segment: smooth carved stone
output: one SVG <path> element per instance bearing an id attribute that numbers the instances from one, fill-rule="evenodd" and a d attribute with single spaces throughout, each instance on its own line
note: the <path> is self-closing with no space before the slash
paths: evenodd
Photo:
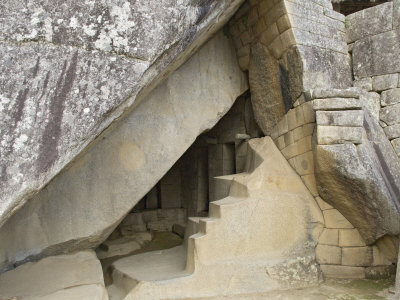
<path id="1" fill-rule="evenodd" d="M 28 263 L 13 270 L 0 275 L 0 299 L 33 299 L 37 300 L 66 299 L 77 300 L 82 299 L 105 300 L 108 296 L 104 286 L 103 273 L 100 262 L 93 251 L 84 251 L 66 255 L 52 256 L 33 263 Z"/>
<path id="2" fill-rule="evenodd" d="M 0 218 L 0 226 L 34 194 L 42 188 L 86 147 L 96 137 L 128 108 L 135 104 L 161 80 L 180 65 L 229 19 L 243 0 L 203 1 L 171 1 L 167 0 L 131 1 L 98 0 L 90 1 L 69 1 L 33 0 L 23 1 L 5 0 L 0 5 L 0 96 Z"/>
<path id="3" fill-rule="evenodd" d="M 320 110 L 326 111 L 333 110 L 354 110 L 361 109 L 362 105 L 359 99 L 351 98 L 329 98 L 325 99 L 316 99 L 312 101 L 311 101 L 313 109 L 317 111 Z"/>
<path id="4" fill-rule="evenodd" d="M 346 24 L 347 44 L 364 38 L 370 36 L 374 35 L 388 31 L 392 29 L 392 3 L 388 2 L 374 7 L 368 8 L 346 16 Z"/>
<path id="5" fill-rule="evenodd" d="M 363 267 L 341 266 L 339 265 L 320 265 L 321 269 L 325 277 L 329 278 L 344 279 L 357 279 L 355 278 L 361 279 L 365 278 L 365 268 Z"/>
<path id="6" fill-rule="evenodd" d="M 362 143 L 362 138 L 363 128 L 361 127 L 324 126 L 317 126 L 317 141 L 318 145 L 327 145 L 336 144 L 349 143 L 358 144 Z"/>
<path id="7" fill-rule="evenodd" d="M 330 98 L 354 98 L 358 99 L 360 95 L 360 91 L 356 89 L 352 88 L 348 88 L 350 89 L 320 89 L 310 90 L 309 92 L 311 100 L 312 99 L 316 99 L 321 98 L 319 99 Z"/>
<path id="8" fill-rule="evenodd" d="M 316 114 L 317 125 L 346 126 L 363 126 L 364 114 L 362 110 L 354 110 L 356 111 L 349 110 L 344 111 L 317 111 Z"/>
<path id="9" fill-rule="evenodd" d="M 367 244 L 371 244 L 384 235 L 396 235 L 400 233 L 400 162 L 379 124 L 365 111 L 365 120 L 364 127 L 366 137 L 360 145 L 356 146 L 351 144 L 331 145 L 317 145 L 314 153 L 317 185 L 319 193 L 324 200 L 339 210 L 357 229 Z"/>
<path id="10" fill-rule="evenodd" d="M 366 246 L 365 242 L 364 241 L 359 233 L 357 229 L 341 229 L 339 232 L 339 246 L 342 247 L 355 247 Z"/>
<path id="11" fill-rule="evenodd" d="M 400 40 L 398 31 L 394 30 L 366 38 L 356 42 L 353 48 L 353 70 L 357 80 L 359 78 L 370 77 L 380 75 L 396 73 L 400 72 Z"/>
<path id="12" fill-rule="evenodd" d="M 219 32 L 184 64 L 155 89 L 121 121 L 107 131 L 74 163 L 58 176 L 14 215 L 0 229 L 0 241 L 8 241 L 0 244 L 0 270 L 15 263 L 19 264 L 23 261 L 57 253 L 95 247 L 104 240 L 135 205 L 163 176 L 189 147 L 200 133 L 212 128 L 229 109 L 237 98 L 247 90 L 247 81 L 244 74 L 239 68 L 233 47 L 223 32 Z"/>
<path id="13" fill-rule="evenodd" d="M 319 244 L 316 248 L 316 258 L 318 263 L 320 264 L 337 265 L 341 264 L 341 248 L 336 246 L 323 245 Z"/>
<path id="14" fill-rule="evenodd" d="M 346 247 L 342 249 L 342 265 L 353 266 L 370 266 L 372 263 L 373 259 L 372 252 L 372 248 L 370 247 Z"/>

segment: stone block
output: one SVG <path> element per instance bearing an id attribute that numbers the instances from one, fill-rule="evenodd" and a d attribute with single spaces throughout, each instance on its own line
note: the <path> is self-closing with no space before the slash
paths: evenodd
<path id="1" fill-rule="evenodd" d="M 277 138 L 276 143 L 277 146 L 279 150 L 281 150 L 285 148 L 286 146 L 284 138 L 284 135 L 281 135 L 281 136 Z"/>
<path id="2" fill-rule="evenodd" d="M 299 106 L 289 111 L 287 115 L 288 125 L 288 130 L 292 130 L 296 128 L 305 124 L 304 116 L 302 106 Z"/>
<path id="3" fill-rule="evenodd" d="M 314 124 L 316 123 L 308 123 L 310 124 L 306 124 L 302 127 L 303 129 L 305 137 L 306 136 L 312 136 L 316 125 Z M 314 114 L 315 116 L 315 113 Z"/>
<path id="4" fill-rule="evenodd" d="M 366 270 L 366 279 L 374 280 L 389 279 L 394 277 L 396 272 L 396 269 L 395 265 L 389 265 L 387 266 L 377 266 L 367 267 Z"/>
<path id="5" fill-rule="evenodd" d="M 278 123 L 278 132 L 279 136 L 280 136 L 286 133 L 287 131 L 288 133 L 288 124 L 287 115 L 283 116 L 281 120 Z"/>
<path id="6" fill-rule="evenodd" d="M 396 73 L 400 72 L 400 52 L 399 33 L 395 31 L 390 31 L 366 38 L 355 42 L 352 54 L 353 62 L 353 71 L 356 79 L 379 75 Z"/>
<path id="7" fill-rule="evenodd" d="M 385 91 L 384 90 L 381 94 L 381 105 L 384 106 L 392 105 L 400 102 L 400 88 L 396 88 Z"/>
<path id="8" fill-rule="evenodd" d="M 323 145 L 342 144 L 346 143 L 361 144 L 362 140 L 363 128 L 361 127 L 350 127 L 328 126 L 317 126 L 317 141 L 319 145 Z"/>
<path id="9" fill-rule="evenodd" d="M 303 126 L 299 127 L 298 127 L 293 130 L 293 135 L 294 141 L 297 141 L 303 138 L 304 136 L 305 138 L 304 129 L 303 131 Z"/>
<path id="10" fill-rule="evenodd" d="M 372 86 L 374 91 L 382 91 L 396 88 L 398 85 L 398 79 L 399 81 L 398 73 L 394 73 L 392 74 L 388 74 L 377 76 L 372 77 Z"/>
<path id="11" fill-rule="evenodd" d="M 339 244 L 339 230 L 337 229 L 328 229 L 326 227 L 319 238 L 318 243 L 324 245 L 338 246 Z"/>
<path id="12" fill-rule="evenodd" d="M 359 99 L 351 98 L 329 98 L 327 99 L 316 99 L 312 101 L 311 101 L 313 108 L 315 111 L 320 110 L 340 110 L 361 109 L 362 107 L 361 103 Z"/>
<path id="13" fill-rule="evenodd" d="M 340 266 L 332 265 L 321 265 L 321 270 L 324 276 L 324 277 L 328 278 L 343 279 L 364 279 L 365 277 L 365 268 L 363 267 Z"/>
<path id="14" fill-rule="evenodd" d="M 351 127 L 356 126 L 361 127 L 363 124 L 364 116 L 364 112 L 361 110 L 348 110 L 344 111 L 316 111 L 316 121 L 318 125 L 337 126 L 347 126 Z"/>
<path id="15" fill-rule="evenodd" d="M 260 16 L 265 14 L 270 11 L 274 4 L 273 1 L 265 0 L 261 1 L 258 7 L 259 14 Z"/>
<path id="16" fill-rule="evenodd" d="M 353 84 L 355 88 L 356 87 L 362 89 L 366 91 L 372 91 L 372 77 L 365 77 L 367 78 L 363 78 L 355 80 L 354 80 Z"/>
<path id="17" fill-rule="evenodd" d="M 378 93 L 374 92 L 366 92 L 362 91 L 360 95 L 360 100 L 363 106 L 378 123 L 379 119 L 379 115 L 381 107 L 380 102 L 380 96 Z"/>
<path id="18" fill-rule="evenodd" d="M 366 244 L 363 239 L 359 233 L 357 229 L 340 229 L 339 232 L 339 246 L 342 247 L 359 247 L 366 246 Z"/>
<path id="19" fill-rule="evenodd" d="M 239 57 L 238 61 L 239 63 L 239 67 L 240 65 L 241 70 L 245 71 L 248 70 L 249 63 L 250 57 L 251 56 L 247 55 L 245 56 Z"/>
<path id="20" fill-rule="evenodd" d="M 341 264 L 341 248 L 339 247 L 319 244 L 316 248 L 316 259 L 319 264 L 333 265 L 337 265 Z"/>
<path id="21" fill-rule="evenodd" d="M 393 139 L 391 142 L 394 149 L 398 156 L 400 157 L 400 138 L 396 138 L 398 139 Z"/>
<path id="22" fill-rule="evenodd" d="M 285 143 L 286 146 L 294 143 L 293 134 L 293 133 L 294 132 L 291 131 L 287 132 L 287 133 L 283 135 Z"/>
<path id="23" fill-rule="evenodd" d="M 318 89 L 312 90 L 310 91 L 312 100 L 313 99 L 317 99 L 334 98 L 359 98 L 360 93 L 359 92 L 359 91 L 353 88 L 345 89 L 338 89 L 332 88 L 334 89 Z"/>
<path id="24" fill-rule="evenodd" d="M 324 210 L 333 209 L 333 207 L 327 203 L 320 197 L 316 197 L 316 200 L 321 210 Z"/>
<path id="25" fill-rule="evenodd" d="M 314 172 L 314 165 L 313 152 L 309 151 L 298 156 L 294 157 L 294 161 L 295 169 L 299 175 L 304 175 L 313 174 Z"/>
<path id="26" fill-rule="evenodd" d="M 400 1 L 398 0 L 394 0 L 393 3 L 393 29 L 398 29 L 400 26 Z M 400 287 L 398 288 L 400 289 Z M 400 292 L 400 290 L 398 291 Z"/>
<path id="27" fill-rule="evenodd" d="M 267 30 L 267 28 L 265 24 L 265 22 L 263 18 L 260 18 L 257 22 L 253 27 L 253 31 L 256 36 L 258 36 L 262 33 Z"/>
<path id="28" fill-rule="evenodd" d="M 324 210 L 323 213 L 325 221 L 325 224 L 327 228 L 351 229 L 354 228 L 352 224 L 337 210 L 335 209 L 331 209 L 329 210 Z"/>
<path id="29" fill-rule="evenodd" d="M 286 14 L 282 16 L 277 20 L 277 26 L 280 33 L 282 33 L 291 28 L 291 23 L 289 17 L 290 16 Z"/>
<path id="30" fill-rule="evenodd" d="M 392 29 L 392 3 L 386 3 L 362 10 L 346 16 L 347 34 L 347 44 L 363 38 L 381 33 L 386 32 Z"/>
<path id="31" fill-rule="evenodd" d="M 370 266 L 372 263 L 372 248 L 370 247 L 348 247 L 350 248 L 344 247 L 346 248 L 342 248 L 342 265 L 349 266 L 355 266 L 359 267 L 366 266 Z"/>
<path id="32" fill-rule="evenodd" d="M 260 41 L 263 45 L 268 46 L 279 36 L 279 31 L 276 23 L 271 24 L 273 25 L 268 26 L 268 28 L 262 33 L 260 37 Z"/>
<path id="33" fill-rule="evenodd" d="M 400 103 L 398 103 L 393 105 L 382 108 L 380 112 L 380 120 L 384 122 L 388 125 L 390 126 L 391 125 L 399 124 L 400 122 Z"/>
<path id="34" fill-rule="evenodd" d="M 373 260 L 372 266 L 382 266 L 391 265 L 392 263 L 392 261 L 386 256 L 384 252 L 380 250 L 377 246 L 372 246 Z"/>
<path id="35" fill-rule="evenodd" d="M 304 122 L 305 124 L 310 123 L 314 123 L 316 119 L 315 112 L 313 108 L 313 104 L 311 102 L 307 102 L 301 105 L 302 109 L 303 107 Z"/>
<path id="36" fill-rule="evenodd" d="M 308 174 L 310 175 L 305 175 L 301 176 L 302 179 L 304 183 L 314 197 L 316 197 L 318 196 L 318 192 L 317 188 L 314 174 Z"/>
<path id="37" fill-rule="evenodd" d="M 275 59 L 279 60 L 281 57 L 284 51 L 287 49 L 283 43 L 280 36 L 277 36 L 270 44 L 268 47 L 268 49 Z"/>
<path id="38" fill-rule="evenodd" d="M 394 125 L 388 126 L 384 128 L 384 131 L 387 137 L 391 140 L 396 138 L 400 138 L 400 124 L 396 124 Z"/>

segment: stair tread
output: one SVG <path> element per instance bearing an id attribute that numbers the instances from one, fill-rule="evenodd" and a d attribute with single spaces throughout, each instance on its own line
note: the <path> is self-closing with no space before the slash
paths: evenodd
<path id="1" fill-rule="evenodd" d="M 165 280 L 189 275 L 186 269 L 186 249 L 182 246 L 178 246 L 173 248 L 169 249 L 144 253 L 120 259 L 113 263 L 113 267 L 118 271 L 133 279 L 140 281 L 152 281 Z"/>

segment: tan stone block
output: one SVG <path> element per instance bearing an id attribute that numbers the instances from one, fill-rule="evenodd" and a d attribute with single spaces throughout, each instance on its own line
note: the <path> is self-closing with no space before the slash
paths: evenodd
<path id="1" fill-rule="evenodd" d="M 236 23 L 234 22 L 230 22 L 229 25 L 229 30 L 231 35 L 235 37 L 239 36 L 240 34 L 240 32 Z"/>
<path id="2" fill-rule="evenodd" d="M 258 12 L 258 8 L 256 7 L 252 7 L 250 10 L 249 14 L 248 12 L 247 24 L 248 26 L 252 26 L 257 23 L 257 22 L 259 19 Z"/>
<path id="3" fill-rule="evenodd" d="M 281 39 L 279 35 L 278 37 L 276 37 L 268 47 L 268 49 L 271 53 L 276 59 L 280 59 L 283 53 L 286 49 L 283 44 Z"/>
<path id="4" fill-rule="evenodd" d="M 268 21 L 272 23 L 272 22 L 276 22 L 280 17 L 286 14 L 286 9 L 284 1 L 279 1 L 275 3 L 273 4 L 275 4 L 267 13 L 265 17 L 267 23 L 265 24 L 269 25 Z"/>
<path id="5" fill-rule="evenodd" d="M 237 56 L 240 57 L 245 56 L 249 56 L 250 54 L 250 45 L 247 45 L 242 47 L 237 50 Z"/>
<path id="6" fill-rule="evenodd" d="M 311 174 L 302 176 L 301 177 L 306 186 L 314 197 L 318 196 L 318 193 L 315 178 L 314 174 Z M 325 219 L 325 216 L 324 217 Z"/>
<path id="7" fill-rule="evenodd" d="M 287 132 L 285 135 L 284 133 L 284 138 L 286 146 L 294 143 L 293 134 L 293 133 L 294 132 L 291 131 Z"/>
<path id="8" fill-rule="evenodd" d="M 286 133 L 287 131 L 288 133 L 288 129 L 287 116 L 285 115 L 278 123 L 278 131 L 279 135 L 282 135 Z"/>
<path id="9" fill-rule="evenodd" d="M 307 152 L 295 157 L 295 168 L 298 174 L 300 175 L 304 175 L 313 174 L 314 172 L 314 165 L 313 152 L 309 151 Z"/>
<path id="10" fill-rule="evenodd" d="M 277 146 L 279 150 L 281 150 L 285 148 L 286 147 L 284 137 L 284 135 L 281 135 L 281 136 L 277 138 L 276 143 Z"/>
<path id="11" fill-rule="evenodd" d="M 316 259 L 319 264 L 336 265 L 342 264 L 341 263 L 341 248 L 339 247 L 324 245 L 319 244 L 316 248 Z"/>
<path id="12" fill-rule="evenodd" d="M 298 127 L 293 130 L 293 135 L 294 141 L 297 141 L 301 139 L 305 136 L 303 128 L 305 126 L 300 126 L 302 127 Z"/>
<path id="13" fill-rule="evenodd" d="M 316 125 L 314 124 L 316 123 L 308 123 L 303 126 L 304 135 L 307 136 L 312 136 Z M 304 106 L 303 108 L 303 113 L 304 111 Z M 306 120 L 305 121 L 306 123 Z"/>
<path id="14" fill-rule="evenodd" d="M 372 265 L 375 266 L 382 266 L 391 265 L 392 263 L 390 259 L 386 256 L 384 252 L 380 251 L 378 247 L 377 246 L 373 246 L 372 249 L 373 257 L 373 261 Z"/>
<path id="15" fill-rule="evenodd" d="M 265 14 L 269 11 L 270 11 L 273 6 L 273 2 L 270 0 L 264 0 L 259 4 L 258 8 L 259 14 L 260 16 Z"/>
<path id="16" fill-rule="evenodd" d="M 325 228 L 320 237 L 318 243 L 324 245 L 338 246 L 339 240 L 339 236 L 338 229 L 329 229 Z"/>
<path id="17" fill-rule="evenodd" d="M 297 155 L 299 155 L 309 151 L 312 150 L 312 140 L 311 136 L 307 136 L 303 138 L 296 142 L 297 146 Z"/>
<path id="18" fill-rule="evenodd" d="M 370 247 L 351 247 L 349 248 L 345 247 L 347 248 L 342 248 L 342 265 L 353 266 L 370 266 L 372 263 L 372 248 Z"/>
<path id="19" fill-rule="evenodd" d="M 303 125 L 304 125 L 304 117 L 303 110 L 301 106 L 298 107 L 289 111 L 288 114 L 287 118 L 288 122 L 288 130 L 292 130 Z"/>
<path id="20" fill-rule="evenodd" d="M 283 155 L 284 155 L 287 160 L 288 160 L 296 156 L 297 156 L 298 151 L 297 150 L 297 143 L 294 143 L 287 146 L 283 149 L 281 150 Z"/>
<path id="21" fill-rule="evenodd" d="M 324 277 L 328 278 L 347 279 L 364 279 L 365 277 L 365 268 L 361 267 L 342 266 L 330 265 L 321 265 L 321 270 L 324 276 Z"/>
<path id="22" fill-rule="evenodd" d="M 353 127 L 331 126 L 317 126 L 317 140 L 319 145 L 324 145 L 339 144 L 348 143 L 361 144 L 362 140 L 363 128 L 361 127 Z"/>
<path id="23" fill-rule="evenodd" d="M 333 207 L 327 203 L 320 197 L 316 197 L 316 200 L 318 204 L 322 211 L 323 210 L 333 209 Z"/>
<path id="24" fill-rule="evenodd" d="M 339 234 L 339 246 L 344 247 L 355 247 L 366 246 L 366 244 L 363 239 L 359 233 L 357 229 L 340 229 Z"/>
<path id="25" fill-rule="evenodd" d="M 292 29 L 288 29 L 280 35 L 280 37 L 282 41 L 283 47 L 285 50 L 290 48 L 292 46 L 296 45 L 296 40 Z"/>
<path id="26" fill-rule="evenodd" d="M 331 209 L 329 210 L 324 210 L 323 213 L 325 221 L 325 224 L 327 228 L 337 228 L 350 229 L 355 227 L 337 210 L 335 209 Z"/>
<path id="27" fill-rule="evenodd" d="M 279 32 L 282 33 L 291 28 L 291 23 L 289 17 L 290 16 L 286 14 L 282 16 L 277 20 L 277 24 Z"/>
<path id="28" fill-rule="evenodd" d="M 253 6 L 254 6 L 261 2 L 261 0 L 249 0 L 250 5 Z"/>
<path id="29" fill-rule="evenodd" d="M 315 123 L 316 119 L 315 112 L 313 108 L 313 106 L 311 102 L 307 102 L 301 105 L 303 109 L 304 121 L 306 123 Z"/>
<path id="30" fill-rule="evenodd" d="M 242 32 L 240 36 L 240 38 L 242 42 L 243 45 L 246 45 L 251 43 L 253 39 L 252 35 L 249 30 L 245 30 L 247 31 Z"/>
<path id="31" fill-rule="evenodd" d="M 239 57 L 238 61 L 239 63 L 239 67 L 244 71 L 248 70 L 249 63 L 250 59 L 250 56 L 248 55 L 240 57 Z"/>
<path id="32" fill-rule="evenodd" d="M 276 23 L 271 24 L 273 25 L 268 26 L 268 28 L 262 33 L 260 37 L 260 41 L 263 45 L 268 46 L 279 36 L 279 32 Z"/>
<path id="33" fill-rule="evenodd" d="M 265 24 L 265 22 L 263 18 L 260 18 L 257 22 L 253 27 L 253 31 L 256 36 L 258 36 L 262 33 L 267 30 L 267 28 Z"/>

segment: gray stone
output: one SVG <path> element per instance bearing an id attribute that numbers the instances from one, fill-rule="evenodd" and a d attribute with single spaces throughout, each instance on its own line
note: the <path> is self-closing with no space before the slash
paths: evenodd
<path id="1" fill-rule="evenodd" d="M 384 106 L 392 105 L 400 102 L 400 88 L 394 88 L 396 89 L 386 90 L 388 91 L 383 91 L 381 95 L 381 105 Z"/>
<path id="2" fill-rule="evenodd" d="M 37 262 L 26 264 L 6 273 L 0 275 L 0 299 L 33 299 L 37 300 L 41 299 L 45 300 L 56 299 L 69 299 L 74 300 L 83 299 L 104 300 L 109 298 L 104 286 L 103 273 L 100 262 L 93 251 L 83 251 L 71 254 L 49 257 Z"/>
<path id="3" fill-rule="evenodd" d="M 356 126 L 363 126 L 364 114 L 362 110 L 347 110 L 345 111 L 316 111 L 316 121 L 318 125 L 335 126 L 347 126 L 351 127 Z"/>
<path id="4" fill-rule="evenodd" d="M 256 122 L 260 127 L 264 134 L 269 135 L 274 127 L 278 122 L 292 107 L 297 98 L 301 93 L 302 84 L 301 77 L 296 77 L 302 75 L 301 64 L 301 57 L 296 49 L 287 53 L 287 58 L 277 61 L 262 44 L 258 43 L 252 47 L 252 54 L 249 69 L 249 81 L 251 90 L 252 104 Z M 291 69 L 285 68 L 287 64 Z"/>
<path id="5" fill-rule="evenodd" d="M 394 125 L 400 123 L 400 103 L 397 103 L 397 104 L 390 106 L 385 107 L 381 109 L 380 114 L 380 119 L 388 125 Z"/>
<path id="6" fill-rule="evenodd" d="M 394 149 L 398 156 L 400 157 L 400 138 L 396 138 L 398 139 L 393 139 L 391 142 Z"/>
<path id="7" fill-rule="evenodd" d="M 197 48 L 226 22 L 242 2 L 241 0 L 205 1 L 125 1 L 121 0 L 69 1 L 32 0 L 24 1 L 6 0 L 0 4 L 0 92 L 0 191 L 0 226 L 30 197 L 42 188 L 90 143 L 97 136 L 128 108 L 135 104 L 159 82 L 186 60 Z"/>
<path id="8" fill-rule="evenodd" d="M 377 121 L 379 121 L 379 116 L 381 107 L 380 102 L 380 96 L 378 93 L 374 92 L 370 92 L 360 91 L 360 100 L 363 107 L 363 108 L 367 110 L 373 118 Z"/>
<path id="9" fill-rule="evenodd" d="M 81 156 L 14 215 L 0 229 L 0 241 L 8 241 L 0 244 L 0 270 L 15 263 L 19 264 L 28 259 L 34 259 L 57 253 L 95 247 L 105 239 L 132 208 L 163 176 L 194 141 L 199 134 L 213 127 L 220 118 L 229 110 L 236 98 L 247 89 L 247 79 L 239 68 L 234 50 L 229 40 L 220 32 L 153 91 L 120 122 L 108 130 Z"/>
<path id="10" fill-rule="evenodd" d="M 400 43 L 399 32 L 394 30 L 366 38 L 356 42 L 353 49 L 353 71 L 356 78 L 357 79 L 379 75 L 396 73 L 400 72 Z"/>
<path id="11" fill-rule="evenodd" d="M 387 136 L 388 139 L 391 140 L 400 137 L 400 124 L 396 124 L 394 125 L 388 126 L 384 128 L 384 131 Z"/>
<path id="12" fill-rule="evenodd" d="M 393 0 L 393 29 L 396 29 L 400 27 L 400 1 L 398 0 Z"/>
<path id="13" fill-rule="evenodd" d="M 360 96 L 360 91 L 354 88 L 344 89 L 336 89 L 332 88 L 334 89 L 319 89 L 311 90 L 311 99 L 316 99 L 321 98 L 319 99 L 330 98 L 354 98 L 358 99 Z"/>
<path id="14" fill-rule="evenodd" d="M 392 30 L 392 3 L 388 2 L 380 5 L 358 11 L 358 12 L 346 16 L 346 26 L 347 42 L 350 43 L 363 38 L 381 33 Z"/>
<path id="15" fill-rule="evenodd" d="M 373 87 L 373 91 L 382 91 L 395 88 L 397 87 L 399 78 L 397 73 L 393 73 L 395 74 L 389 74 L 377 76 L 372 77 L 373 83 L 372 82 Z"/>
<path id="16" fill-rule="evenodd" d="M 323 145 L 340 144 L 347 143 L 360 144 L 362 141 L 362 134 L 363 132 L 362 127 L 352 127 L 330 126 L 322 126 L 318 125 L 317 128 L 317 141 L 319 145 Z"/>
<path id="17" fill-rule="evenodd" d="M 396 281 L 395 288 L 395 292 L 397 296 L 400 296 L 400 267 L 399 269 L 400 263 L 400 251 L 398 251 L 398 257 L 397 266 Z M 399 248 L 400 250 L 400 246 L 399 244 Z"/>
<path id="18" fill-rule="evenodd" d="M 354 110 L 361 109 L 362 107 L 361 101 L 359 99 L 349 98 L 330 98 L 326 99 L 316 99 L 311 102 L 314 110 L 316 111 L 321 110 L 325 111 L 334 110 L 346 110 L 350 109 Z"/>
<path id="19" fill-rule="evenodd" d="M 354 87 L 356 87 L 362 89 L 366 91 L 371 91 L 372 89 L 372 78 L 370 77 L 365 77 L 367 78 L 363 78 L 356 80 L 355 79 L 353 83 Z"/>
<path id="20" fill-rule="evenodd" d="M 366 111 L 364 127 L 366 137 L 361 144 L 357 146 L 349 144 L 333 145 L 317 145 L 314 154 L 317 185 L 319 193 L 324 200 L 336 208 L 357 228 L 367 244 L 371 244 L 384 235 L 396 235 L 400 233 L 400 162 L 380 126 Z"/>

